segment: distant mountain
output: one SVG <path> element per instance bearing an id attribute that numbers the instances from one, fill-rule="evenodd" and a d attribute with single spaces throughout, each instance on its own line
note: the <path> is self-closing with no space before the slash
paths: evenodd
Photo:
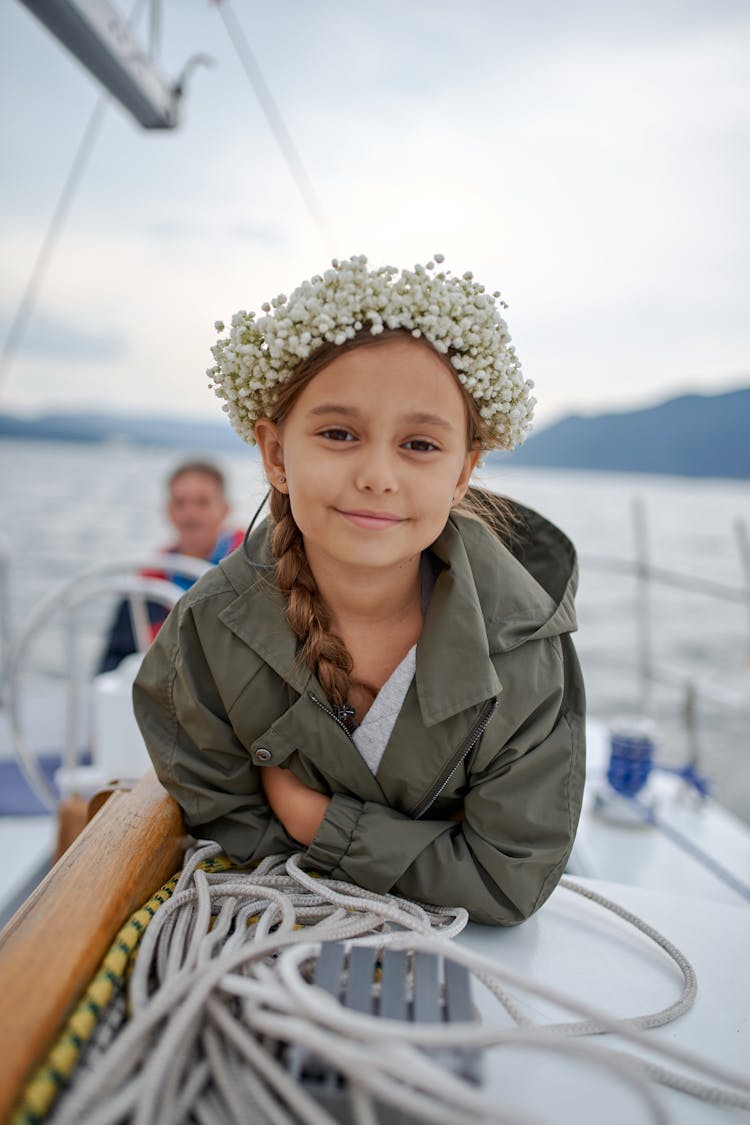
<path id="1" fill-rule="evenodd" d="M 571 415 L 529 437 L 525 444 L 504 460 L 512 464 L 712 477 L 750 478 L 750 388 L 717 395 L 684 395 L 653 407 L 627 412 L 587 416 Z M 73 414 L 49 413 L 30 420 L 0 413 L 0 439 L 49 440 L 97 443 L 115 441 L 157 447 L 226 452 L 247 448 L 224 421 L 206 422 L 176 418 L 154 418 L 99 414 Z"/>
<path id="2" fill-rule="evenodd" d="M 716 395 L 684 395 L 652 407 L 626 412 L 587 416 L 571 415 L 531 436 L 507 461 L 512 464 L 711 477 L 750 478 L 750 388 Z"/>
<path id="3" fill-rule="evenodd" d="M 230 427 L 224 422 L 206 422 L 177 418 L 124 416 L 99 413 L 93 414 L 67 414 L 49 413 L 28 420 L 7 414 L 0 414 L 0 439 L 6 438 L 93 443 L 110 442 L 122 442 L 145 446 L 231 452 L 245 446 Z"/>

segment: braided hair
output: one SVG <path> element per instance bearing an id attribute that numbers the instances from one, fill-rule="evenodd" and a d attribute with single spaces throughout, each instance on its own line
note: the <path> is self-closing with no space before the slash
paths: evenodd
<path id="1" fill-rule="evenodd" d="M 321 685 L 332 705 L 338 710 L 346 706 L 350 687 L 353 661 L 343 641 L 331 631 L 329 611 L 318 590 L 306 556 L 302 535 L 293 517 L 289 495 L 272 488 L 270 503 L 271 516 L 274 524 L 271 543 L 274 556 L 277 585 L 287 600 L 287 617 L 291 628 L 302 643 L 301 658 L 316 674 Z"/>

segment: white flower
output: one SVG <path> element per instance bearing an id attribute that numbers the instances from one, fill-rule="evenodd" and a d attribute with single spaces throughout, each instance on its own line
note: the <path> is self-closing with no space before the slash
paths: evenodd
<path id="1" fill-rule="evenodd" d="M 512 449 L 530 428 L 535 400 L 528 395 L 533 384 L 524 378 L 505 323 L 495 303 L 501 293 L 487 293 L 468 271 L 459 278 L 435 269 L 445 258 L 437 253 L 426 265 L 400 272 L 390 265 L 370 270 L 363 254 L 341 262 L 334 258 L 331 269 L 304 282 L 288 296 L 281 294 L 261 306 L 264 317 L 242 311 L 233 316 L 229 338 L 220 338 L 211 349 L 216 364 L 207 371 L 212 387 L 240 436 L 252 444 L 256 420 L 273 409 L 275 388 L 293 374 L 300 362 L 310 356 L 327 341 L 340 346 L 360 332 L 378 335 L 386 328 L 407 330 L 416 338 L 424 338 L 440 353 L 448 356 L 460 382 L 473 397 L 489 429 L 488 448 Z M 226 331 L 222 321 L 215 322 L 217 333 Z"/>

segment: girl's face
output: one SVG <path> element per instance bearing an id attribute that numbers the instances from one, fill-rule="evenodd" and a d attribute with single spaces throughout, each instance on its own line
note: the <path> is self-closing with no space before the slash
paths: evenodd
<path id="1" fill-rule="evenodd" d="M 302 389 L 281 425 L 264 418 L 257 423 L 256 434 L 269 479 L 289 492 L 292 514 L 302 534 L 310 566 L 315 574 L 316 565 L 376 568 L 403 565 L 432 543 L 443 529 L 453 504 L 463 496 L 480 452 L 467 450 L 467 411 L 463 394 L 447 365 L 427 344 L 407 336 L 358 347 L 337 356 Z"/>

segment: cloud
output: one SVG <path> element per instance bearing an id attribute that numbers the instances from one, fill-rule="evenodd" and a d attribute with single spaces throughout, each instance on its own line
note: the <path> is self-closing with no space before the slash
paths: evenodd
<path id="1" fill-rule="evenodd" d="M 110 331 L 93 331 L 72 320 L 64 320 L 36 306 L 31 312 L 17 350 L 18 355 L 66 364 L 72 361 L 87 363 L 109 362 L 126 358 L 130 345 L 124 335 Z M 12 314 L 7 310 L 0 310 L 0 331 L 5 339 L 10 328 Z"/>
<path id="2" fill-rule="evenodd" d="M 110 112 L 43 285 L 45 325 L 37 311 L 10 386 L 16 395 L 41 395 L 55 378 L 70 396 L 90 394 L 91 366 L 76 361 L 91 355 L 99 364 L 97 394 L 147 411 L 177 401 L 197 412 L 214 408 L 204 385 L 213 321 L 266 300 L 323 268 L 328 256 L 364 252 L 376 263 L 412 264 L 442 250 L 451 269 L 469 269 L 510 301 L 508 320 L 526 371 L 539 384 L 540 412 L 624 403 L 692 380 L 706 385 L 749 367 L 750 335 L 746 310 L 748 246 L 748 7 L 745 1 L 663 0 L 607 6 L 593 0 L 534 0 L 513 7 L 484 0 L 386 0 L 376 9 L 335 0 L 306 5 L 281 0 L 241 19 L 336 236 L 332 246 L 323 246 L 217 17 L 206 5 L 186 4 L 164 19 L 165 72 L 176 73 L 197 42 L 218 59 L 217 67 L 197 75 L 186 100 L 183 127 L 170 135 L 143 135 L 116 111 Z M 0 6 L 0 28 L 7 27 L 10 109 L 0 113 L 7 163 L 15 172 L 0 188 L 5 235 L 0 303 L 10 309 L 18 299 L 94 97 L 91 85 L 19 6 Z"/>
<path id="3" fill-rule="evenodd" d="M 149 224 L 145 233 L 159 241 L 178 244 L 182 249 L 191 242 L 199 243 L 212 241 L 216 244 L 239 242 L 277 251 L 285 251 L 287 247 L 287 240 L 282 229 L 278 225 L 262 220 L 232 220 L 224 222 L 217 220 L 211 221 L 202 216 L 191 216 L 187 214 L 181 217 L 163 217 Z"/>

